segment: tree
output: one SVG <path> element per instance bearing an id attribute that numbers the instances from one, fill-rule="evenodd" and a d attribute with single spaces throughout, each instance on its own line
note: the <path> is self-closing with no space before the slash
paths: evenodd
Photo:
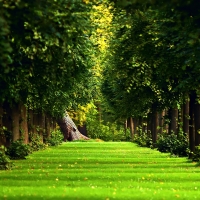
<path id="1" fill-rule="evenodd" d="M 38 117 L 47 114 L 57 118 L 63 115 L 66 109 L 73 106 L 78 103 L 86 103 L 88 96 L 92 96 L 88 87 L 91 74 L 90 69 L 92 64 L 90 57 L 92 46 L 90 41 L 87 36 L 91 30 L 89 19 L 89 14 L 90 6 L 84 2 L 79 0 L 72 2 L 65 0 L 57 2 L 58 1 L 41 1 L 28 2 L 22 1 L 1 1 L 3 4 L 1 8 L 3 10 L 2 14 L 9 13 L 6 17 L 2 15 L 2 23 L 9 24 L 10 32 L 6 31 L 6 25 L 5 30 L 2 34 L 5 35 L 6 43 L 11 46 L 13 50 L 11 55 L 9 48 L 5 48 L 5 52 L 9 54 L 12 63 L 5 62 L 5 67 L 1 69 L 1 75 L 0 80 L 3 84 L 5 89 L 0 91 L 1 103 L 8 116 L 8 110 L 12 109 L 12 120 L 14 129 L 12 130 L 13 134 L 13 140 L 19 139 L 20 116 L 21 108 L 27 108 L 34 111 Z M 6 54 L 1 56 L 1 59 L 9 58 Z M 39 125 L 37 122 L 35 125 Z"/>
<path id="2" fill-rule="evenodd" d="M 117 22 L 117 26 L 115 38 L 111 41 L 110 52 L 107 63 L 110 66 L 106 73 L 107 74 L 103 90 L 108 100 L 120 114 L 134 115 L 157 111 L 171 107 L 176 109 L 177 105 L 182 103 L 182 102 L 192 90 L 198 91 L 199 80 L 199 52 L 198 48 L 199 42 L 197 39 L 198 31 L 199 17 L 197 1 L 179 2 L 170 1 L 168 5 L 155 1 L 114 1 L 118 7 L 118 11 L 115 18 Z M 123 15 L 119 15 L 120 10 L 119 7 L 124 8 Z M 134 8 L 129 5 L 134 3 Z M 134 101 L 134 105 L 130 104 Z"/>

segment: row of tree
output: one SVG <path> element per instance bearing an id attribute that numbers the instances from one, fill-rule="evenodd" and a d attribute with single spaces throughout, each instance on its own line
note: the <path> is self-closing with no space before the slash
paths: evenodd
<path id="1" fill-rule="evenodd" d="M 38 134 L 42 137 L 48 137 L 50 133 L 50 127 L 54 130 L 56 120 L 61 117 L 68 110 L 75 114 L 74 118 L 80 115 L 81 125 L 88 121 L 77 111 L 80 106 L 86 113 L 91 106 L 95 104 L 99 113 L 98 118 L 101 124 L 102 120 L 121 121 L 129 119 L 127 124 L 131 127 L 133 137 L 138 125 L 142 126 L 146 132 L 150 133 L 154 143 L 156 142 L 158 133 L 164 132 L 179 134 L 181 130 L 189 136 L 190 150 L 194 151 L 195 146 L 200 145 L 200 137 L 199 133 L 200 125 L 199 113 L 200 109 L 198 102 L 199 98 L 200 62 L 199 50 L 200 23 L 199 4 L 197 0 L 190 0 L 185 2 L 171 0 L 166 4 L 158 0 L 112 0 L 100 1 L 76 0 L 72 1 L 68 0 L 57 1 L 45 0 L 30 2 L 23 0 L 0 0 L 0 81 L 0 121 L 1 143 L 8 143 L 16 140 L 23 136 L 25 144 L 29 142 L 30 135 Z M 87 103 L 87 107 L 81 107 Z"/>
<path id="2" fill-rule="evenodd" d="M 66 110 L 76 106 L 78 104 L 84 104 L 90 100 L 93 95 L 92 66 L 93 66 L 91 57 L 92 53 L 92 43 L 88 38 L 93 29 L 90 22 L 90 17 L 91 4 L 87 4 L 87 1 L 78 0 L 74 1 L 64 0 L 59 1 L 45 0 L 28 1 L 22 0 L 0 0 L 0 137 L 1 135 L 0 144 L 9 145 L 10 141 L 14 141 L 23 136 L 25 144 L 29 142 L 30 134 L 36 134 L 49 136 L 50 132 L 50 127 L 54 130 L 56 119 L 62 117 Z"/>
<path id="3" fill-rule="evenodd" d="M 121 1 L 110 1 L 115 5 L 113 21 L 112 27 L 113 33 L 110 37 L 108 50 L 103 63 L 106 67 L 104 71 L 104 81 L 102 87 L 102 91 L 106 98 L 110 106 L 117 116 L 125 119 L 130 118 L 132 130 L 134 130 L 133 126 L 133 122 L 139 121 L 142 126 L 142 118 L 147 126 L 147 130 L 151 131 L 152 139 L 155 144 L 158 131 L 162 132 L 164 118 L 165 124 L 169 124 L 169 133 L 173 132 L 178 135 L 181 129 L 189 136 L 190 150 L 194 152 L 195 146 L 200 145 L 200 106 L 199 102 L 200 64 L 200 50 L 199 46 L 200 40 L 200 12 L 199 14 L 200 5 L 197 0 L 191 0 L 186 2 L 180 1 L 169 1 L 166 5 L 161 1 L 128 1 L 125 0 Z"/>

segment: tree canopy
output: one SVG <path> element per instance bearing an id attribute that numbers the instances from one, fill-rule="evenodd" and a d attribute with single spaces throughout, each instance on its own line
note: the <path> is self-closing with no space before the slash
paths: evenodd
<path id="1" fill-rule="evenodd" d="M 44 110 L 54 115 L 61 114 L 68 107 L 73 106 L 74 102 L 80 102 L 88 101 L 91 96 L 91 90 L 90 86 L 91 78 L 91 70 L 92 62 L 91 58 L 92 44 L 88 37 L 92 29 L 91 28 L 89 16 L 90 6 L 83 1 L 70 1 L 66 0 L 60 1 L 41 1 L 27 2 L 22 0 L 20 1 L 1 1 L 1 16 L 2 30 L 1 45 L 3 50 L 1 58 L 1 79 L 0 77 L 1 86 L 5 89 L 0 91 L 1 103 L 5 101 L 12 103 L 15 102 L 22 102 L 33 108 Z"/>
<path id="2" fill-rule="evenodd" d="M 116 27 L 113 38 L 110 42 L 107 55 L 105 75 L 105 80 L 103 86 L 103 92 L 116 111 L 123 115 L 133 116 L 142 115 L 156 105 L 157 109 L 161 109 L 175 105 L 193 90 L 198 90 L 199 84 L 199 32 L 199 4 L 195 1 L 182 2 L 178 1 L 172 1 L 167 4 L 155 1 L 111 1 L 115 3 L 117 9 L 114 15 L 113 26 Z"/>

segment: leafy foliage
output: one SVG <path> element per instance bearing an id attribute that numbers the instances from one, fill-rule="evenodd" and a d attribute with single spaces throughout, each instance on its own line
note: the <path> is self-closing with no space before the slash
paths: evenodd
<path id="1" fill-rule="evenodd" d="M 5 147 L 3 146 L 1 146 L 0 149 L 0 170 L 4 170 L 11 169 L 13 164 L 12 163 L 10 159 L 5 153 L 7 151 Z"/>
<path id="2" fill-rule="evenodd" d="M 109 122 L 104 124 L 94 120 L 87 123 L 88 136 L 91 138 L 98 138 L 105 141 L 125 141 L 130 139 L 129 137 L 127 138 L 123 129 L 118 129 L 116 124 L 112 124 L 112 126 Z"/>
<path id="3" fill-rule="evenodd" d="M 72 118 L 76 125 L 84 126 L 83 125 L 85 124 L 86 120 L 87 113 L 91 110 L 89 109 L 93 109 L 94 108 L 94 104 L 91 102 L 89 103 L 84 106 L 78 105 L 76 110 L 68 110 L 68 113 L 71 118 Z"/>
<path id="4" fill-rule="evenodd" d="M 147 133 L 142 131 L 142 128 L 140 127 L 138 127 L 137 133 L 134 135 L 133 142 L 137 143 L 139 146 L 144 147 L 148 147 L 153 148 L 153 142 L 151 137 L 149 136 L 151 135 L 147 135 Z"/>
<path id="5" fill-rule="evenodd" d="M 28 156 L 31 152 L 31 149 L 29 145 L 23 143 L 23 139 L 18 139 L 20 140 L 17 140 L 11 143 L 11 144 L 8 148 L 6 152 L 7 155 L 12 159 L 25 159 L 27 155 Z"/>
<path id="6" fill-rule="evenodd" d="M 152 111 L 153 108 L 158 111 L 169 107 L 178 103 L 185 97 L 184 95 L 189 93 L 191 89 L 198 90 L 200 74 L 198 70 L 200 61 L 199 58 L 200 53 L 199 48 L 199 39 L 194 39 L 199 33 L 199 22 L 200 16 L 198 11 L 200 7 L 195 0 L 186 2 L 176 1 L 170 1 L 169 4 L 163 4 L 159 1 L 112 1 L 116 5 L 121 2 L 126 2 L 125 4 L 134 6 L 125 7 L 121 4 L 121 9 L 114 10 L 114 15 L 112 23 L 113 29 L 113 35 L 110 39 L 106 58 L 103 64 L 106 66 L 104 73 L 104 82 L 102 86 L 102 91 L 110 106 L 118 116 L 128 117 L 132 116 L 134 117 L 143 116 Z"/>
<path id="7" fill-rule="evenodd" d="M 44 143 L 43 142 L 40 135 L 34 135 L 32 136 L 31 137 L 31 141 L 29 145 L 30 145 L 31 151 L 36 151 L 43 150 L 47 148 L 47 145 Z"/>
<path id="8" fill-rule="evenodd" d="M 63 137 L 64 139 L 63 135 L 60 130 L 56 130 L 56 131 L 51 132 L 50 138 L 47 139 L 46 142 L 48 145 L 49 146 L 56 146 L 60 145 L 63 141 Z"/>
<path id="9" fill-rule="evenodd" d="M 117 123 L 111 122 L 104 122 L 103 120 L 99 119 L 99 114 L 101 114 L 97 111 L 96 107 L 94 107 L 87 113 L 86 118 L 86 125 L 88 133 L 88 137 L 92 138 L 93 139 L 97 139 L 95 138 L 101 139 L 105 141 L 125 141 L 128 139 L 125 134 L 124 129 L 117 125 Z"/>
<path id="10" fill-rule="evenodd" d="M 61 116 L 67 108 L 89 101 L 92 96 L 91 91 L 91 73 L 90 69 L 92 65 L 92 60 L 90 56 L 92 49 L 92 44 L 88 37 L 90 33 L 91 29 L 89 17 L 90 5 L 81 0 L 77 0 L 72 2 L 67 0 L 57 1 L 45 0 L 29 2 L 24 0 L 18 1 L 0 1 L 0 7 L 1 11 L 0 20 L 1 29 L 0 46 L 2 50 L 0 57 L 0 64 L 5 67 L 0 67 L 0 82 L 4 89 L 0 91 L 0 102 L 8 101 L 11 105 L 14 102 L 22 102 L 32 108 L 42 110 L 54 116 Z"/>
<path id="11" fill-rule="evenodd" d="M 2 2 L 0 0 L 0 11 L 1 9 L 0 16 L 0 49 L 1 49 L 0 56 L 0 67 L 1 65 L 0 72 L 3 73 L 8 73 L 8 71 L 9 69 L 7 65 L 12 61 L 10 57 L 10 54 L 12 50 L 8 40 L 6 40 L 6 38 L 10 31 L 9 30 L 9 25 L 7 21 L 8 15 L 8 14 L 3 8 Z"/>
<path id="12" fill-rule="evenodd" d="M 156 144 L 157 145 L 157 149 L 161 152 L 166 152 L 179 156 L 187 156 L 188 152 L 188 140 L 187 136 L 186 136 L 182 134 L 178 135 L 178 136 L 174 134 L 170 134 L 162 133 L 164 134 L 160 134 Z"/>
<path id="13" fill-rule="evenodd" d="M 200 160 L 200 146 L 196 146 L 195 151 L 193 152 L 189 152 L 191 153 L 191 157 L 194 162 L 199 162 Z"/>

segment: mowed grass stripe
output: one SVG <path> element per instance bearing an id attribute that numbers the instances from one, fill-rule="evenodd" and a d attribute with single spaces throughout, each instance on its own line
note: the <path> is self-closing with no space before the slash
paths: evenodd
<path id="1" fill-rule="evenodd" d="M 103 199 L 107 200 L 112 199 L 145 199 L 143 200 L 155 199 L 159 200 L 164 199 L 200 199 L 200 168 L 194 163 L 189 162 L 186 158 L 176 158 L 172 157 L 168 154 L 163 154 L 151 149 L 138 147 L 135 144 L 127 142 L 77 142 L 73 143 L 64 143 L 60 146 L 55 148 L 50 148 L 44 151 L 35 152 L 25 160 L 15 161 L 15 166 L 13 170 L 9 171 L 0 171 L 0 199 L 85 199 Z"/>

